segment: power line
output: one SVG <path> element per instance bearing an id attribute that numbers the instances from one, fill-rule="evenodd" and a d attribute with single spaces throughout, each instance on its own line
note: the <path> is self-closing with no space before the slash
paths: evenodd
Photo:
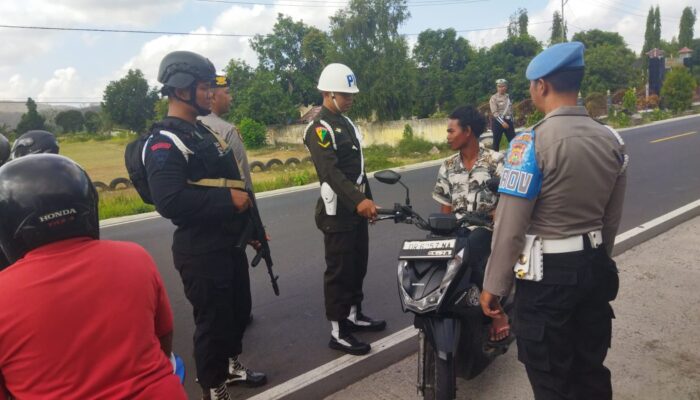
<path id="1" fill-rule="evenodd" d="M 348 5 L 348 2 L 340 1 L 305 0 L 282 0 L 283 2 L 270 3 L 254 2 L 250 2 L 235 0 L 195 0 L 201 2 L 231 4 L 256 5 L 272 5 L 294 7 L 309 7 L 332 8 L 342 8 Z M 410 2 L 406 2 L 407 7 L 416 7 L 435 6 L 450 5 L 474 3 L 490 1 L 491 0 L 417 0 Z"/>
<path id="2" fill-rule="evenodd" d="M 95 28 L 78 28 L 56 27 L 43 26 L 21 25 L 0 24 L 0 28 L 31 30 L 43 30 L 66 31 L 92 32 L 109 33 L 147 34 L 170 35 L 201 36 L 230 37 L 250 37 L 255 36 L 248 34 L 211 33 L 186 32 L 170 31 L 133 30 L 121 29 Z"/>

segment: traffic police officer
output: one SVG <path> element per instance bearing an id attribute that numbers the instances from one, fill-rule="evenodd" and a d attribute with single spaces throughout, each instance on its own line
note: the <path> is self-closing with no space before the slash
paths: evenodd
<path id="1" fill-rule="evenodd" d="M 355 338 L 351 333 L 357 331 L 380 331 L 386 328 L 385 321 L 371 319 L 362 312 L 361 303 L 364 297 L 362 287 L 367 268 L 368 256 L 368 221 L 377 217 L 377 208 L 373 201 L 364 168 L 361 133 L 352 121 L 343 114 L 351 109 L 354 94 L 359 92 L 354 74 L 346 65 L 334 63 L 325 67 L 319 78 L 318 87 L 323 97 L 323 106 L 319 116 L 305 129 L 304 142 L 310 152 L 321 186 L 321 197 L 316 204 L 315 217 L 317 227 L 324 233 L 325 257 L 327 266 L 324 276 L 324 289 L 326 316 L 331 322 L 331 338 L 328 347 L 356 355 L 367 354 L 370 350 L 370 345 Z"/>
<path id="2" fill-rule="evenodd" d="M 577 41 L 552 46 L 531 60 L 526 72 L 534 105 L 547 116 L 530 131 L 522 133 L 511 142 L 499 190 L 502 194 L 496 213 L 491 255 L 487 268 L 481 302 L 483 311 L 492 318 L 503 314 L 498 299 L 509 294 L 516 270 L 515 323 L 519 360 L 524 363 L 536 399 L 612 399 L 610 372 L 603 364 L 611 341 L 613 311 L 609 304 L 616 296 L 619 281 L 615 264 L 610 257 L 620 221 L 626 183 L 625 171 L 628 160 L 621 137 L 614 131 L 589 117 L 585 108 L 575 105 L 584 71 L 584 46 Z"/>
<path id="3" fill-rule="evenodd" d="M 241 343 L 249 311 L 246 294 L 250 291 L 244 250 L 247 239 L 242 235 L 250 218 L 248 210 L 252 204 L 243 182 L 235 159 L 230 150 L 214 132 L 195 118 L 210 113 L 210 84 L 216 73 L 211 61 L 198 54 L 185 51 L 175 51 L 165 56 L 160 65 L 158 79 L 163 85 L 162 93 L 168 97 L 168 116 L 153 126 L 150 139 L 145 144 L 145 164 L 150 192 L 157 211 L 176 225 L 172 246 L 174 264 L 181 276 L 186 295 L 193 307 L 195 325 L 194 352 L 198 380 L 203 389 L 203 399 L 229 399 L 226 384 L 262 385 L 267 381 L 264 374 L 251 371 L 242 366 L 237 357 L 242 351 Z"/>
<path id="4" fill-rule="evenodd" d="M 491 126 L 493 135 L 493 150 L 499 151 L 501 137 L 504 132 L 509 143 L 515 135 L 513 116 L 512 103 L 507 93 L 508 83 L 505 79 L 496 79 L 497 93 L 491 96 L 489 103 L 492 116 Z"/>

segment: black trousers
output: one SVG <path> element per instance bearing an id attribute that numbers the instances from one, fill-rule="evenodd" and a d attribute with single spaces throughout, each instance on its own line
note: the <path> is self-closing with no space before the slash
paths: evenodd
<path id="1" fill-rule="evenodd" d="M 181 254 L 173 251 L 175 267 L 180 273 L 187 298 L 192 305 L 195 325 L 194 342 L 194 354 L 198 379 L 201 386 L 205 389 L 212 388 L 224 382 L 228 373 L 228 358 L 242 353 L 242 340 L 251 309 L 251 293 L 247 257 L 243 251 L 232 247 L 199 255 Z"/>
<path id="2" fill-rule="evenodd" d="M 613 312 L 609 303 L 616 295 L 619 282 L 614 262 L 601 250 L 590 250 L 561 254 L 545 254 L 543 280 L 539 282 L 516 280 L 515 309 L 515 329 L 517 340 L 519 360 L 524 363 L 536 399 L 599 400 L 612 399 L 611 373 L 603 364 L 610 346 Z"/>
<path id="3" fill-rule="evenodd" d="M 492 231 L 488 229 L 480 227 L 470 232 L 467 237 L 468 249 L 468 257 L 466 261 L 472 268 L 472 282 L 476 283 L 481 290 L 482 287 L 487 263 L 491 250 Z"/>
<path id="4" fill-rule="evenodd" d="M 368 222 L 364 220 L 358 224 L 354 230 L 341 232 L 324 232 L 325 256 L 327 266 L 324 275 L 324 290 L 326 317 L 331 321 L 339 321 L 347 318 L 352 305 L 360 306 L 364 297 L 362 289 L 364 278 L 367 272 L 368 254 Z"/>
<path id="5" fill-rule="evenodd" d="M 499 151 L 499 147 L 502 135 L 505 133 L 507 141 L 510 143 L 515 136 L 514 123 L 512 119 L 504 119 L 509 126 L 507 129 L 504 129 L 500 122 L 497 119 L 493 118 L 491 124 L 493 136 L 493 142 L 492 146 L 494 151 Z"/>

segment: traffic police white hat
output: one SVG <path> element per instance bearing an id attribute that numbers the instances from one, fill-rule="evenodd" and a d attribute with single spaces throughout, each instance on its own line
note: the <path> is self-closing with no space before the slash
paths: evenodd
<path id="1" fill-rule="evenodd" d="M 584 52 L 585 48 L 583 44 L 579 42 L 569 42 L 554 45 L 543 51 L 533 58 L 527 67 L 526 74 L 527 79 L 532 80 L 543 78 L 556 72 L 563 71 L 580 69 L 584 69 Z"/>
<path id="2" fill-rule="evenodd" d="M 343 64 L 337 63 L 333 63 L 326 66 L 320 75 L 317 88 L 321 91 L 327 92 L 350 93 L 358 93 L 359 91 L 354 74 L 350 68 Z"/>

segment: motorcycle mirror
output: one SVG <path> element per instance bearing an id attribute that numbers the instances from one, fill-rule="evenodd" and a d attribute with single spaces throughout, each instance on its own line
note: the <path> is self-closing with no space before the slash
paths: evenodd
<path id="1" fill-rule="evenodd" d="M 491 192 L 497 192 L 500 185 L 500 178 L 491 178 L 486 181 L 486 184 L 488 188 Z"/>
<path id="2" fill-rule="evenodd" d="M 400 181 L 401 175 L 391 170 L 383 170 L 375 173 L 374 176 L 378 181 L 387 184 L 395 184 Z"/>

